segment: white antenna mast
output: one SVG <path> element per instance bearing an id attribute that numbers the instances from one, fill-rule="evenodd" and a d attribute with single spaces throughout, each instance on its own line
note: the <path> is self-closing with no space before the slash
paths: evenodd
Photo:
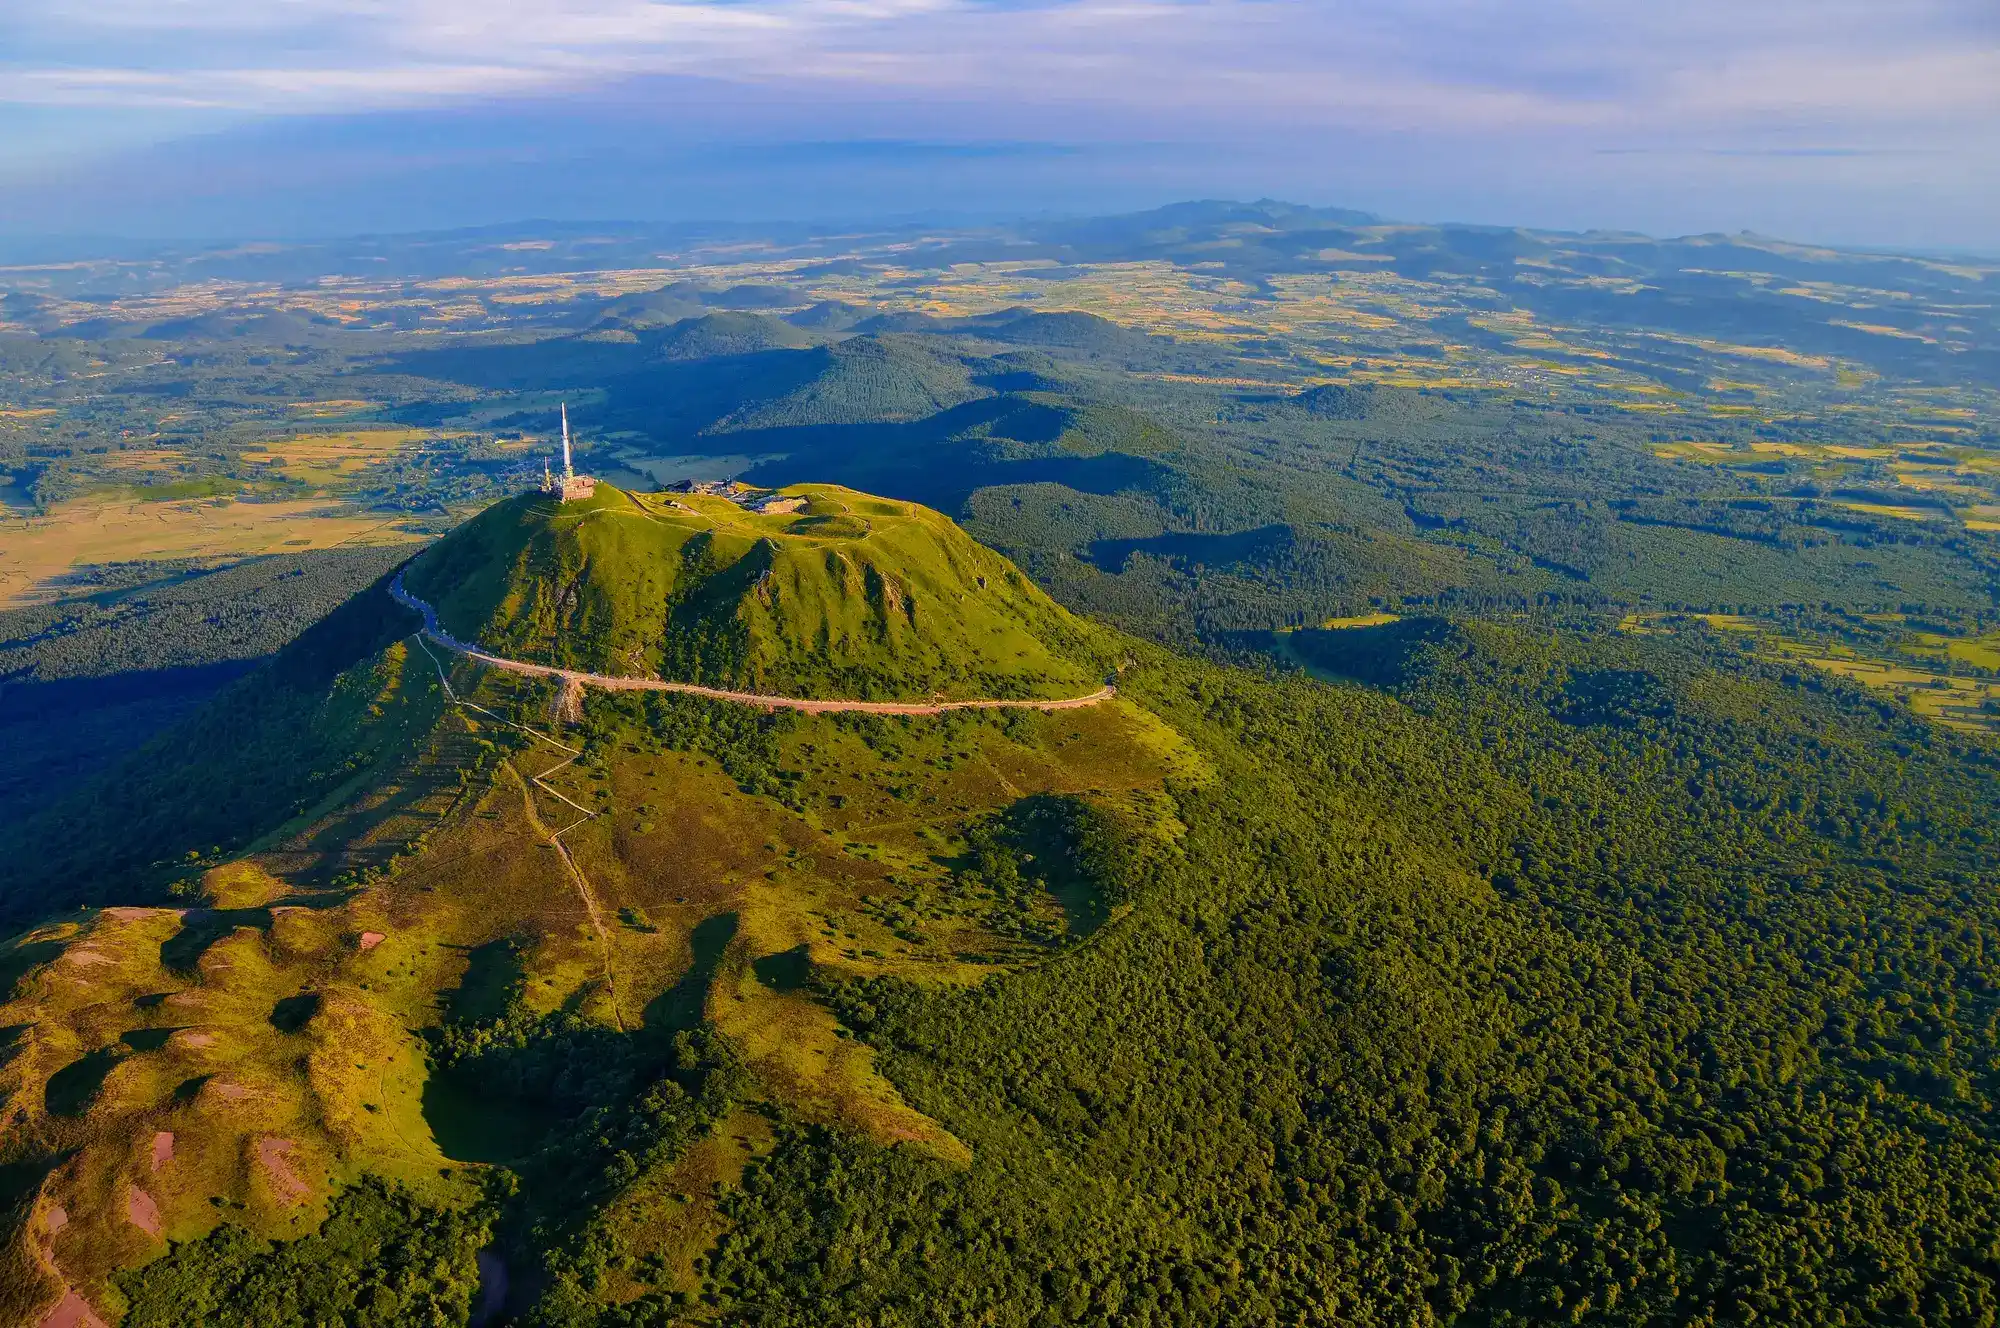
<path id="1" fill-rule="evenodd" d="M 565 481 L 573 479 L 574 475 L 572 461 L 570 435 L 566 409 L 566 401 L 561 406 L 563 446 L 563 455 L 565 470 Z"/>

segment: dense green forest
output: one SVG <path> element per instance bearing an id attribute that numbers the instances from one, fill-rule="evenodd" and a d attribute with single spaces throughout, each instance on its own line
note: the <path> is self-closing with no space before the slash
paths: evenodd
<path id="1" fill-rule="evenodd" d="M 42 605 L 0 611 L 0 765 L 0 801 L 17 816 L 57 801 L 157 734 L 172 728 L 240 676 L 383 573 L 402 555 L 393 550 L 367 549 L 249 560 L 219 569 L 137 566 L 114 570 L 139 583 Z"/>
<path id="2" fill-rule="evenodd" d="M 1990 319 L 1944 336 L 1924 301 L 1972 303 L 1991 275 L 1891 255 L 1807 254 L 1750 237 L 1678 241 L 1398 226 L 1275 203 L 1042 224 L 1007 235 L 707 238 L 730 249 L 730 272 L 674 279 L 585 272 L 569 237 L 514 271 L 440 240 L 243 257 L 202 314 L 162 256 L 113 294 L 70 274 L 6 308 L 0 342 L 1 535 L 77 529 L 129 509 L 392 528 L 401 544 L 125 562 L 82 555 L 0 618 L 0 1318 L 43 1308 L 50 1277 L 129 1325 L 1965 1325 L 2000 1323 L 2000 440 Z M 590 692 L 474 669 L 386 594 L 407 563 L 450 627 L 521 656 L 829 697 L 1069 696 L 1115 676 L 1116 703 L 1094 710 L 885 717 L 764 711 L 693 696 Z M 575 529 L 544 498 L 490 504 L 538 479 L 565 400 L 581 464 L 606 483 Z M 797 518 L 651 491 L 668 479 L 820 486 Z M 227 281 L 387 262 L 334 318 L 310 292 L 275 297 Z M 1834 319 L 1869 290 L 1909 296 L 1880 315 L 1906 336 Z M 887 542 L 904 502 L 952 517 L 926 542 Z M 1829 309 L 1804 309 L 1783 282 L 1818 283 Z"/>
<path id="3" fill-rule="evenodd" d="M 1218 761 L 1215 785 L 1175 791 L 1186 834 L 1173 846 L 1109 844 L 1092 856 L 1097 869 L 1132 883 L 1141 907 L 1086 948 L 1026 977 L 951 998 L 888 982 L 832 993 L 913 1099 L 975 1145 L 967 1171 L 796 1125 L 730 1205 L 735 1224 L 711 1262 L 709 1298 L 726 1320 L 746 1322 L 1250 1323 L 1589 1322 L 1987 1323 L 1996 1310 L 1995 1000 L 1989 975 L 1996 773 L 1990 749 L 1927 731 L 1855 694 L 1763 674 L 1727 657 L 1439 623 L 1395 665 L 1393 695 L 1151 660 L 1145 694 Z"/>
<path id="4" fill-rule="evenodd" d="M 956 994 L 895 979 L 839 981 L 821 992 L 905 1095 L 972 1147 L 964 1167 L 801 1120 L 744 1082 L 725 1038 L 659 1043 L 521 1009 L 517 996 L 462 1010 L 440 1029 L 436 1063 L 483 1094 L 539 1094 L 563 1120 L 491 1203 L 517 1266 L 547 1265 L 523 1323 L 666 1324 L 690 1315 L 746 1323 L 1989 1323 L 2000 1300 L 2000 1143 L 1991 1128 L 2000 1014 L 1990 970 L 1998 759 L 1990 746 L 1915 722 L 1849 686 L 1767 667 L 1726 642 L 1432 619 L 1309 635 L 1295 648 L 1332 681 L 1193 662 L 1140 646 L 1127 690 L 1196 741 L 1214 776 L 1171 787 L 1176 834 L 1166 841 L 1101 815 L 1080 823 L 1067 854 L 1131 909 L 1039 967 Z M 701 1266 L 701 1290 L 606 1308 L 590 1293 L 632 1267 L 618 1237 L 587 1220 L 653 1158 L 685 1149 L 744 1092 L 772 1121 L 776 1144 L 723 1199 L 729 1226 Z M 130 1277 L 135 1306 L 276 1285 L 225 1232 Z M 261 1323 L 376 1322 L 351 1297 L 402 1250 L 346 1236 L 310 1256 L 350 1264 L 353 1276 L 286 1287 Z M 594 719 L 591 744 L 667 740 L 725 754 L 751 788 L 772 759 L 758 725 L 647 725 L 642 707 Z"/>

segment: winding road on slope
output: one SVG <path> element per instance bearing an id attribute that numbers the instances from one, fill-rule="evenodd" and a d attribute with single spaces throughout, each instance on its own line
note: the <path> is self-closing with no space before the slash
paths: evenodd
<path id="1" fill-rule="evenodd" d="M 688 683 L 589 673 L 504 658 L 453 637 L 443 629 L 431 605 L 407 590 L 400 572 L 390 587 L 390 594 L 401 604 L 422 615 L 424 637 L 471 660 L 510 672 L 560 679 L 568 686 L 589 686 L 611 691 L 658 691 L 683 693 L 774 710 L 783 709 L 811 713 L 863 713 L 887 715 L 933 715 L 950 711 L 1008 709 L 1055 711 L 1083 708 L 1101 703 L 1117 695 L 1111 684 L 1083 697 L 1049 700 L 1027 699 L 944 701 L 927 703 L 807 699 L 721 689 Z"/>

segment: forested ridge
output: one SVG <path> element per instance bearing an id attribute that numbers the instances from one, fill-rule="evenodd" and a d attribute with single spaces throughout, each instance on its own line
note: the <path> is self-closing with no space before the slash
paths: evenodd
<path id="1" fill-rule="evenodd" d="M 1044 964 L 958 992 L 889 979 L 822 982 L 822 993 L 910 1102 L 970 1145 L 966 1166 L 807 1122 L 753 1091 L 778 1140 L 719 1201 L 729 1224 L 699 1267 L 702 1291 L 604 1304 L 603 1290 L 635 1269 L 622 1238 L 566 1206 L 564 1176 L 601 1175 L 577 1194 L 610 1197 L 647 1155 L 689 1147 L 747 1082 L 675 1051 L 586 1058 L 618 1083 L 564 1109 L 591 1125 L 536 1166 L 498 1212 L 556 1279 L 522 1321 L 542 1325 L 763 1324 L 1992 1323 L 2000 1300 L 2000 1144 L 1990 1123 L 2000 1020 L 1992 963 L 1996 754 L 1980 740 L 1925 726 L 1851 688 L 1785 673 L 1718 641 L 1428 620 L 1308 636 L 1300 652 L 1330 675 L 1372 671 L 1372 685 L 1199 663 L 1141 646 L 1124 688 L 1199 744 L 1213 777 L 1173 785 L 1170 838 L 1105 811 L 1071 822 L 1073 858 L 1132 907 Z M 548 1074 L 578 1053 L 577 1032 L 500 1013 L 494 1034 L 455 1032 L 439 1049 L 458 1073 Z"/>
<path id="2" fill-rule="evenodd" d="M 1151 697 L 1228 753 L 1217 785 L 1178 794 L 1188 833 L 1175 850 L 1147 856 L 1142 910 L 1093 947 L 1035 974 L 950 1001 L 868 990 L 869 1032 L 912 1097 L 976 1143 L 974 1168 L 956 1176 L 854 1142 L 797 1134 L 743 1201 L 716 1263 L 726 1306 L 751 1321 L 1206 1323 L 1600 1322 L 1989 1323 L 1995 1310 L 1997 1152 L 1986 1109 L 1994 1084 L 1991 869 L 1978 850 L 1994 810 L 1990 753 L 1882 715 L 1865 699 L 1811 697 L 1669 659 L 1669 695 L 1741 688 L 1740 702 L 1790 704 L 1789 725 L 1701 716 L 1571 728 L 1563 750 L 1545 748 L 1563 722 L 1528 704 L 1562 663 L 1530 645 L 1508 660 L 1474 647 L 1413 684 L 1425 716 L 1362 692 L 1176 668 Z M 1911 833 L 1917 799 L 1945 842 Z"/>
<path id="3" fill-rule="evenodd" d="M 1191 204 L 1129 218 L 773 239 L 754 283 L 720 285 L 745 236 L 659 235 L 448 236 L 149 259 L 116 280 L 49 267 L 0 300 L 0 514 L 69 557 L 1 577 L 0 776 L 0 1138 L 0 1323 L 36 1322 L 63 1287 L 124 1324 L 884 1327 L 2000 1324 L 2000 747 L 2000 488 L 1989 267 L 1717 237 L 1680 241 L 1400 224 L 1267 202 Z M 1117 697 L 1088 711 L 893 718 L 772 714 L 686 695 L 587 694 L 426 654 L 384 587 L 404 562 L 451 631 L 514 658 L 815 697 L 1074 696 L 1115 674 Z M 555 452 L 566 401 L 579 467 L 632 509 L 562 542 L 495 537 Z M 660 486 L 730 476 L 819 498 L 784 523 Z M 935 508 L 937 541 L 886 548 L 900 503 Z M 457 273 L 449 301 L 411 283 Z"/>
<path id="4" fill-rule="evenodd" d="M 362 549 L 249 560 L 220 570 L 134 565 L 98 570 L 111 587 L 81 599 L 0 610 L 0 791 L 0 800 L 17 816 L 54 804 L 154 736 L 188 718 L 224 687 L 368 584 L 402 557 L 397 550 Z M 121 574 L 138 584 L 117 587 Z"/>

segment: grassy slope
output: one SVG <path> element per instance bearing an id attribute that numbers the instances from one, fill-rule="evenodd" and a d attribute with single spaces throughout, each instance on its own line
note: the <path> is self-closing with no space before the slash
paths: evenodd
<path id="1" fill-rule="evenodd" d="M 300 1062 L 285 1039 L 348 1045 L 324 1014 L 277 1031 L 250 994 L 274 1000 L 310 980 L 329 1010 L 372 1009 L 388 1017 L 358 1060 L 407 1044 L 396 1028 L 441 1020 L 458 1101 L 410 1114 L 413 1061 L 382 1082 L 277 1080 L 273 1101 L 313 1105 L 260 1128 L 296 1140 L 319 1178 L 398 1169 L 395 1138 L 468 1160 L 504 1159 L 525 1178 L 514 1257 L 548 1258 L 543 1324 L 595 1321 L 591 1303 L 706 1290 L 725 1318 L 769 1322 L 1541 1322 L 1586 1298 L 1630 1323 L 1736 1318 L 1744 1305 L 1814 1323 L 1871 1297 L 1883 1322 L 1940 1322 L 1991 1291 L 1991 1013 L 1976 934 L 1990 928 L 1991 754 L 1847 696 L 1649 637 L 1560 646 L 1533 634 L 1430 623 L 1324 635 L 1385 648 L 1329 667 L 1374 675 L 1402 701 L 1359 688 L 1263 680 L 1139 650 L 1130 703 L 1079 714 L 876 722 L 756 714 L 683 698 L 594 696 L 585 715 L 586 758 L 557 777 L 566 796 L 606 812 L 569 836 L 578 861 L 615 920 L 605 954 L 525 817 L 563 807 L 493 767 L 470 763 L 458 813 L 344 914 L 284 915 L 259 945 L 253 933 L 218 941 L 177 974 L 119 929 L 163 924 L 112 914 L 49 936 L 5 1022 L 41 1020 L 16 1102 L 47 1098 L 46 1080 L 124 1039 L 97 1095 L 45 1128 L 76 1131 L 84 1160 L 56 1179 L 76 1233 L 56 1246 L 67 1270 L 156 1251 L 116 1225 L 119 1184 L 152 1183 L 133 1141 L 156 1127 L 240 1131 L 203 1156 L 241 1148 L 242 1126 L 138 1090 L 185 1074 L 200 1051 L 226 1080 Z M 718 1031 L 750 1075 L 734 1102 L 705 1107 L 696 1133 L 629 1147 L 620 1133 L 644 1099 L 629 1060 L 675 1062 L 663 1042 L 699 1021 Z M 64 983 L 110 981 L 198 1001 L 225 1050 L 189 1048 L 184 1033 L 142 1050 L 122 1028 L 161 1028 L 108 990 L 58 1003 Z M 549 697 L 543 684 L 461 670 L 483 704 L 533 720 Z M 284 871 L 312 844 L 361 841 L 365 808 L 260 860 Z M 216 1219 L 199 1191 L 158 1185 L 172 1232 Z M 1071 869 L 1120 891 L 1061 907 Z M 529 774 L 555 758 L 495 740 Z M 1906 967 L 1917 965 L 1924 1003 L 1900 1005 Z M 345 938 L 368 926 L 389 938 L 365 953 Z M 356 1135 L 317 1134 L 316 1120 L 355 1122 Z M 1042 808 L 1085 809 L 1095 832 Z"/>
<path id="2" fill-rule="evenodd" d="M 316 724 L 339 746 L 371 753 L 301 816 L 267 808 L 254 853 L 185 869 L 184 914 L 168 908 L 85 908 L 0 946 L 0 1027 L 17 1031 L 0 1079 L 9 1124 L 0 1146 L 18 1219 L 9 1253 L 18 1311 L 47 1297 L 54 1267 L 109 1312 L 121 1305 L 116 1273 L 232 1219 L 273 1238 L 309 1231 L 339 1187 L 371 1174 L 408 1186 L 425 1204 L 468 1204 L 488 1163 L 505 1158 L 528 1174 L 579 1105 L 521 1084 L 506 1039 L 560 1024 L 595 1047 L 624 1028 L 584 1106 L 617 1106 L 644 1065 L 671 1062 L 664 1040 L 704 1022 L 725 1034 L 757 1086 L 706 1144 L 664 1156 L 579 1230 L 622 1230 L 688 1288 L 721 1220 L 701 1175 L 727 1180 L 772 1139 L 765 1109 L 963 1157 L 957 1140 L 905 1104 L 804 982 L 817 972 L 957 984 L 1039 960 L 1102 922 L 1108 903 L 1068 879 L 988 878 L 968 864 L 1048 831 L 1006 820 L 1012 806 L 1091 797 L 1146 821 L 1148 792 L 1195 767 L 1170 730 L 1119 703 L 1060 715 L 965 715 L 892 722 L 777 715 L 671 696 L 591 697 L 580 740 L 590 754 L 551 778 L 568 803 L 526 781 L 566 755 L 516 728 L 445 709 L 430 661 L 405 640 L 376 644 L 406 622 L 382 611 L 377 590 L 295 645 L 253 683 L 283 706 L 201 716 L 182 743 L 151 750 L 142 783 L 150 826 L 211 814 L 211 797 L 268 772 L 262 747 Z M 869 551 L 933 553 L 949 537 L 949 570 L 1005 588 L 1006 603 L 1065 622 L 1002 564 L 935 517 L 849 497 L 876 528 Z M 454 686 L 487 707 L 544 728 L 549 685 L 460 663 Z M 544 832 L 575 820 L 574 803 L 603 813 L 565 836 L 609 931 L 595 935 Z M 704 1197 L 664 1222 L 652 1201 L 695 1189 Z M 639 516 L 587 525 L 650 535 L 661 526 Z M 116 876 L 96 880 L 91 899 L 123 903 Z M 158 1209 L 159 1235 L 132 1220 L 134 1202 Z M 172 1158 L 155 1162 L 155 1139 L 172 1134 Z"/>
<path id="3" fill-rule="evenodd" d="M 214 861 L 390 767 L 437 720 L 437 699 L 401 687 L 402 656 L 384 650 L 417 625 L 417 617 L 391 600 L 382 583 L 356 596 L 305 632 L 266 665 L 230 685 L 189 720 L 156 736 L 54 805 L 32 816 L 0 823 L 0 921 L 18 926 L 82 903 L 160 904 L 171 881 Z"/>
<path id="4" fill-rule="evenodd" d="M 409 571 L 410 587 L 433 602 L 450 631 L 511 657 L 621 675 L 641 675 L 805 696 L 878 698 L 1064 696 L 1090 691 L 1099 680 L 1088 630 L 1026 581 L 1006 560 L 970 539 L 938 513 L 829 486 L 801 485 L 785 491 L 811 499 L 805 511 L 757 517 L 721 499 L 636 496 L 603 485 L 589 502 L 560 506 L 541 496 L 518 497 L 486 512 L 418 559 Z"/>
<path id="5" fill-rule="evenodd" d="M 406 556 L 404 550 L 364 549 L 257 559 L 219 571 L 199 572 L 53 605 L 0 612 L 0 778 L 0 808 L 19 818 L 54 803 L 160 732 L 180 722 L 261 657 L 273 653 Z M 49 724 L 50 713 L 63 715 L 62 724 Z"/>
<path id="6" fill-rule="evenodd" d="M 1096 900 L 1026 886 L 996 893 L 948 864 L 972 850 L 970 834 L 1024 796 L 1132 797 L 1188 764 L 1171 732 L 1121 705 L 1061 716 L 949 718 L 858 727 L 830 718 L 772 717 L 687 699 L 591 698 L 592 758 L 555 778 L 564 795 L 604 813 L 566 837 L 611 929 L 602 943 L 583 922 L 572 885 L 534 827 L 575 820 L 567 805 L 516 778 L 553 765 L 560 752 L 450 719 L 406 765 L 329 814 L 202 878 L 204 912 L 98 909 L 26 935 L 7 953 L 22 976 L 0 1025 L 35 1027 L 0 1080 L 15 1118 L 6 1152 L 48 1173 L 41 1210 L 60 1204 L 70 1219 L 52 1247 L 64 1275 L 115 1307 L 105 1279 L 165 1248 L 127 1217 L 135 1188 L 157 1204 L 168 1239 L 198 1238 L 226 1216 L 274 1237 L 311 1230 L 333 1190 L 369 1173 L 411 1186 L 431 1203 L 468 1203 L 484 1164 L 504 1159 L 527 1171 L 568 1109 L 507 1077 L 482 1081 L 479 1066 L 437 1082 L 422 1029 L 444 1021 L 476 1046 L 536 1021 L 572 1019 L 638 1054 L 704 1018 L 738 1049 L 762 1096 L 792 1114 L 960 1158 L 963 1145 L 907 1105 L 800 979 L 815 972 L 957 985 L 1043 958 L 1102 912 Z M 629 1239 L 685 1270 L 719 1229 L 712 1202 L 662 1218 L 642 1196 L 695 1189 L 682 1172 L 723 1164 L 708 1151 L 667 1158 L 591 1221 L 639 1228 Z M 457 681 L 489 706 L 536 718 L 547 688 L 466 670 Z M 288 1195 L 258 1150 L 277 1139 L 303 1188 Z M 339 864 L 371 884 L 354 894 L 314 889 Z M 365 868 L 383 838 L 406 845 L 385 874 Z M 427 778 L 431 804 L 381 810 Z M 174 1160 L 156 1167 L 149 1151 L 158 1132 L 175 1135 Z M 744 1138 L 769 1129 L 748 1117 L 729 1127 Z M 615 1081 L 598 1090 L 614 1106 L 631 1087 Z"/>

